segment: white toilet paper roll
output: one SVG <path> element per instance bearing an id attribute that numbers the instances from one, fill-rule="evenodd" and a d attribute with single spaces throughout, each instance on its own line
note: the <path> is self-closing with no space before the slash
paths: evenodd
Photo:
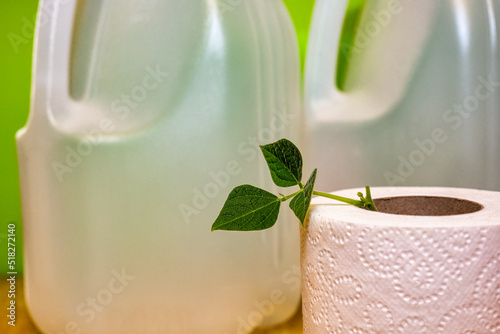
<path id="1" fill-rule="evenodd" d="M 459 198 L 479 203 L 484 207 L 477 212 L 450 216 L 418 216 L 398 215 L 368 211 L 322 198 L 315 198 L 311 207 L 307 229 L 302 229 L 301 242 L 304 330 L 305 334 L 344 333 L 405 333 L 409 334 L 430 333 L 464 334 L 475 333 L 500 333 L 500 193 L 467 189 L 445 188 L 372 188 L 373 198 L 400 196 L 433 196 Z M 360 189 L 334 192 L 340 196 L 353 197 Z"/>

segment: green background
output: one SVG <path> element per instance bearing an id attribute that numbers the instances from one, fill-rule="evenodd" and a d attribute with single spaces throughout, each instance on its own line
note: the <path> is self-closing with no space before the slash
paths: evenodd
<path id="1" fill-rule="evenodd" d="M 17 130 L 23 127 L 27 119 L 29 108 L 31 65 L 33 37 L 33 24 L 38 4 L 37 0 L 0 0 L 0 160 L 0 274 L 4 274 L 9 271 L 7 263 L 7 225 L 12 222 L 16 222 L 16 269 L 18 273 L 22 272 L 22 248 L 21 239 L 22 233 L 19 184 L 15 143 L 15 134 Z M 295 24 L 301 51 L 301 58 L 304 59 L 309 24 L 314 0 L 285 0 Z"/>

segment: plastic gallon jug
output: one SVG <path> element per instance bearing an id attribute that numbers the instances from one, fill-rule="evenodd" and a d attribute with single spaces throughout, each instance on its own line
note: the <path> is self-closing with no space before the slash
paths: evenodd
<path id="1" fill-rule="evenodd" d="M 500 190 L 500 72 L 499 33 L 500 5 L 497 1 L 427 0 L 412 1 L 408 0 L 317 0 L 310 36 L 306 69 L 306 108 L 308 161 L 318 168 L 317 186 L 331 190 L 367 185 L 453 186 Z"/>
<path id="2" fill-rule="evenodd" d="M 253 233 L 210 232 L 211 226 L 232 188 L 245 182 L 273 191 L 271 178 L 257 145 L 285 137 L 296 138 L 299 107 L 299 69 L 296 39 L 288 13 L 281 1 L 145 0 L 61 0 L 40 2 L 34 62 L 32 106 L 27 126 L 17 135 L 23 207 L 25 248 L 25 281 L 28 307 L 35 322 L 44 333 L 131 333 L 222 334 L 247 333 L 257 326 L 269 326 L 286 320 L 297 310 L 300 298 L 298 270 L 299 252 L 298 224 L 280 222 L 271 230 Z"/>

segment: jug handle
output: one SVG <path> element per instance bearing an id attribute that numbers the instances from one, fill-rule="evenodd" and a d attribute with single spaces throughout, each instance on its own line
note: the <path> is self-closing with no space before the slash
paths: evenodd
<path id="1" fill-rule="evenodd" d="M 32 125 L 53 124 L 53 110 L 67 110 L 73 102 L 69 93 L 69 73 L 71 46 L 71 39 L 73 31 L 73 24 L 77 0 L 41 0 L 37 15 L 37 23 L 35 35 L 33 59 L 31 102 L 30 112 L 26 129 Z"/>
<path id="2" fill-rule="evenodd" d="M 340 41 L 345 17 L 349 0 L 316 0 L 310 33 L 310 37 L 307 52 L 305 79 L 305 95 L 306 105 L 309 106 L 313 102 L 334 96 L 341 93 L 337 88 L 335 84 L 335 78 L 337 67 Z"/>

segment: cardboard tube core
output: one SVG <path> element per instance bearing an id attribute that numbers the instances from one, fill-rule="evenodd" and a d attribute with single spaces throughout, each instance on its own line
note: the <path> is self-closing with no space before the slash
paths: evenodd
<path id="1" fill-rule="evenodd" d="M 401 196 L 397 197 L 379 198 L 373 200 L 378 210 L 384 213 L 402 215 L 427 216 L 445 216 L 466 214 L 476 212 L 484 208 L 482 205 L 472 201 L 461 199 L 448 197 L 426 196 Z"/>

